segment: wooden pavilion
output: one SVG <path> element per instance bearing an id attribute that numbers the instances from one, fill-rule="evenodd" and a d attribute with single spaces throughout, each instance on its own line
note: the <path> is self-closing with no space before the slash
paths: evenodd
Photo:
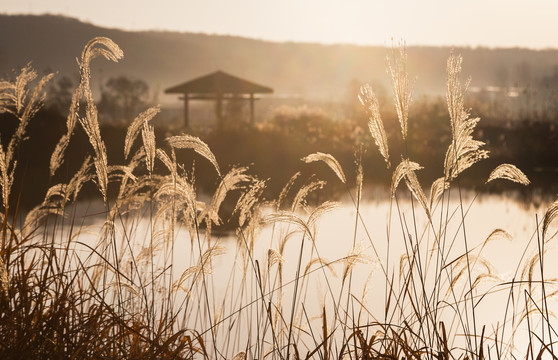
<path id="1" fill-rule="evenodd" d="M 223 126 L 223 100 L 247 100 L 250 104 L 250 122 L 254 123 L 254 104 L 256 99 L 255 94 L 260 93 L 272 93 L 274 89 L 242 79 L 219 70 L 215 72 L 186 82 L 166 89 L 165 93 L 169 94 L 173 93 L 184 94 L 181 98 L 184 102 L 184 127 L 189 128 L 189 100 L 216 100 L 216 114 L 219 128 Z"/>

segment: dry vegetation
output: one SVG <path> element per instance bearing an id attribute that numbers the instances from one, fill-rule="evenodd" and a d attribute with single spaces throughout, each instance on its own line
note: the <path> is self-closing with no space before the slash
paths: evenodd
<path id="1" fill-rule="evenodd" d="M 463 103 L 467 87 L 460 84 L 461 57 L 450 55 L 447 65 L 447 101 L 452 139 L 445 155 L 444 171 L 427 192 L 421 187 L 417 173 L 422 167 L 411 159 L 412 149 L 405 148 L 403 155 L 391 156 L 378 102 L 371 86 L 362 87 L 360 99 L 370 117 L 369 129 L 389 171 L 393 171 L 386 245 L 374 242 L 375 234 L 387 229 L 367 229 L 360 210 L 364 162 L 356 160 L 356 184 L 349 184 L 344 171 L 334 156 L 316 151 L 301 160 L 325 164 L 346 188 L 355 210 L 353 234 L 339 240 L 351 244 L 349 252 L 334 259 L 322 257 L 318 234 L 320 219 L 339 205 L 329 200 L 310 207 L 308 197 L 328 184 L 316 178 L 302 185 L 296 173 L 275 201 L 262 197 L 267 183 L 240 167 L 224 172 L 209 147 L 197 137 L 185 134 L 166 138 L 166 145 L 158 149 L 151 121 L 160 110 L 154 107 L 138 115 L 128 128 L 123 151 L 126 164 L 109 164 L 97 117 L 97 110 L 89 84 L 91 60 L 99 56 L 116 62 L 123 54 L 117 45 L 107 38 L 95 38 L 86 45 L 80 60 L 81 81 L 72 98 L 66 131 L 51 155 L 50 178 L 62 170 L 66 151 L 76 127 L 81 126 L 88 135 L 91 156 L 84 159 L 79 171 L 49 189 L 42 204 L 25 214 L 23 222 L 12 187 L 19 148 L 25 146 L 26 128 L 41 105 L 43 88 L 51 74 L 33 83 L 37 75 L 30 67 L 24 68 L 14 82 L 0 82 L 0 111 L 12 113 L 19 122 L 14 137 L 1 140 L 0 167 L 3 211 L 0 256 L 0 358 L 135 358 L 288 359 L 294 358 L 347 359 L 470 359 L 554 356 L 553 339 L 557 339 L 548 302 L 556 293 L 556 281 L 545 278 L 544 257 L 552 235 L 551 224 L 558 214 L 558 201 L 549 208 L 533 240 L 537 251 L 518 263 L 516 273 L 509 279 L 500 279 L 482 254 L 487 243 L 511 237 L 505 230 L 497 229 L 481 244 L 472 244 L 467 237 L 466 207 L 459 184 L 462 172 L 489 155 L 482 142 L 472 137 L 479 118 L 471 118 Z M 401 137 L 406 144 L 412 93 L 406 70 L 405 48 L 392 55 L 390 65 L 396 109 L 401 127 Z M 211 197 L 201 196 L 196 187 L 196 170 L 177 162 L 177 152 L 188 152 L 196 161 L 212 164 L 218 185 Z M 83 185 L 94 182 L 102 200 L 102 227 L 79 215 L 78 196 Z M 219 238 L 211 228 L 224 222 L 221 206 L 228 197 L 237 200 L 232 212 L 237 243 Z M 503 317 L 493 325 L 477 314 L 479 305 L 504 292 Z M 530 181 L 514 165 L 504 164 L 494 170 L 486 182 L 509 180 L 525 185 Z M 357 242 L 357 232 L 366 233 L 367 245 Z M 232 261 L 231 269 L 223 271 L 222 258 Z M 370 274 L 367 280 L 358 286 L 357 275 Z M 314 294 L 314 284 L 322 283 L 323 294 Z M 524 348 L 513 347 L 518 336 L 523 338 Z M 366 303 L 371 298 L 383 305 L 378 309 Z M 404 251 L 394 254 L 399 244 Z M 528 333 L 518 332 L 527 325 Z"/>

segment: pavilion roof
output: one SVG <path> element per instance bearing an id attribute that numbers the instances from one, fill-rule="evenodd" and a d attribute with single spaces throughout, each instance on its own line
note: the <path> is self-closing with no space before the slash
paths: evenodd
<path id="1" fill-rule="evenodd" d="M 265 93 L 272 93 L 274 89 L 251 82 L 229 74 L 219 70 L 213 73 L 200 77 L 166 89 L 164 93 L 174 93 L 215 94 L 242 94 Z"/>

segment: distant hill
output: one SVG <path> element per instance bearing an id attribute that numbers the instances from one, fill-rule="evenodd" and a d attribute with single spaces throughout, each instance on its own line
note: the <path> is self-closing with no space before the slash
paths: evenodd
<path id="1" fill-rule="evenodd" d="M 96 36 L 106 36 L 115 41 L 124 50 L 125 58 L 117 64 L 97 59 L 93 64 L 93 77 L 97 85 L 113 76 L 122 75 L 144 79 L 155 90 L 162 92 L 165 88 L 219 69 L 273 88 L 278 95 L 297 95 L 328 100 L 346 99 L 349 93 L 350 84 L 369 82 L 388 87 L 389 81 L 385 66 L 385 57 L 392 50 L 381 47 L 368 47 L 348 45 L 326 45 L 302 43 L 279 43 L 229 36 L 154 31 L 144 32 L 132 32 L 103 28 L 60 16 L 0 15 L 0 76 L 5 76 L 31 61 L 38 71 L 58 71 L 62 74 L 74 76 L 77 72 L 76 60 L 87 41 Z M 464 75 L 472 76 L 472 86 L 482 87 L 508 85 L 524 86 L 554 72 L 558 65 L 558 50 L 497 49 L 479 48 L 458 48 L 453 51 L 464 56 Z M 445 90 L 445 63 L 451 49 L 442 47 L 409 47 L 409 75 L 416 78 L 415 89 L 418 94 L 443 94 Z M 176 96 L 159 95 L 160 102 L 176 101 Z"/>

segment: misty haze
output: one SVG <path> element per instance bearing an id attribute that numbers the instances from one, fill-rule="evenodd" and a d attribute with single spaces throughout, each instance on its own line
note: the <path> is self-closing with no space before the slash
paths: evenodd
<path id="1" fill-rule="evenodd" d="M 0 358 L 277 359 L 467 359 L 554 358 L 558 267 L 554 264 L 558 206 L 558 49 L 501 48 L 481 46 L 407 46 L 404 40 L 391 39 L 388 46 L 269 41 L 238 36 L 156 30 L 138 31 L 105 28 L 62 15 L 0 15 L 0 94 L 0 170 L 2 235 L 0 249 Z"/>

